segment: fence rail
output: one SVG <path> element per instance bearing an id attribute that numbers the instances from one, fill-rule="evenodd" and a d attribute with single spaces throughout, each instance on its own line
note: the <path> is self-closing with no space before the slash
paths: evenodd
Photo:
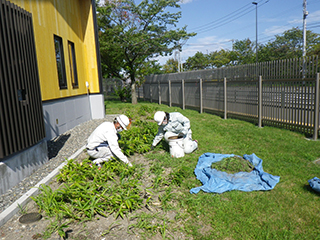
<path id="1" fill-rule="evenodd" d="M 295 59 L 248 65 L 210 70 L 170 74 L 148 76 L 142 88 L 143 92 L 140 96 L 149 101 L 172 106 L 179 106 L 183 109 L 188 108 L 199 110 L 200 113 L 205 112 L 210 112 L 221 116 L 225 118 L 232 117 L 256 123 L 259 126 L 272 126 L 281 127 L 304 133 L 308 135 L 313 135 L 314 140 L 318 139 L 319 125 L 319 69 L 317 56 L 303 59 Z M 257 72 L 263 74 L 257 76 Z"/>

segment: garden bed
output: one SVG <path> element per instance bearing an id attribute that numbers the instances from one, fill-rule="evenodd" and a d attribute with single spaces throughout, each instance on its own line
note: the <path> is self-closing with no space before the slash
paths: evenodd
<path id="1" fill-rule="evenodd" d="M 2 239 L 59 239 L 60 235 L 65 234 L 65 239 L 104 239 L 136 239 L 162 239 L 166 236 L 172 239 L 191 239 L 178 229 L 184 228 L 183 227 L 182 212 L 177 213 L 174 209 L 175 204 L 173 195 L 178 194 L 174 189 L 170 188 L 170 192 L 168 192 L 169 185 L 161 184 L 155 189 L 155 175 L 150 170 L 150 162 L 141 154 L 134 154 L 130 159 L 135 166 L 136 172 L 141 172 L 139 194 L 142 201 L 141 205 L 133 211 L 129 211 L 121 216 L 115 212 L 111 214 L 104 216 L 95 213 L 91 220 L 86 221 L 76 220 L 65 218 L 58 220 L 54 217 L 48 217 L 44 211 L 40 212 L 43 216 L 41 220 L 27 224 L 23 224 L 19 222 L 19 217 L 23 214 L 34 212 L 39 212 L 39 206 L 34 201 L 30 201 L 24 209 L 21 209 L 20 213 L 15 216 L 3 226 L 0 229 Z M 88 159 L 87 153 L 83 152 L 74 160 L 74 164 L 84 164 Z M 55 179 L 49 185 L 53 192 L 61 187 L 62 183 Z M 166 175 L 170 174 L 170 169 L 166 169 Z"/>

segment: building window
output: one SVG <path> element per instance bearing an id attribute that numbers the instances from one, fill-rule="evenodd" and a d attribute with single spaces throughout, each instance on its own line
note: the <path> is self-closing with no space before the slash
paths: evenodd
<path id="1" fill-rule="evenodd" d="M 72 84 L 73 88 L 78 88 L 78 83 L 77 70 L 76 61 L 75 50 L 74 43 L 70 41 L 68 41 L 68 47 L 69 57 L 70 71 Z"/>
<path id="2" fill-rule="evenodd" d="M 67 84 L 65 68 L 65 64 L 63 50 L 63 45 L 62 38 L 58 36 L 54 35 L 55 52 L 56 58 L 57 70 L 59 82 L 59 85 L 60 89 L 65 89 L 67 88 Z"/>

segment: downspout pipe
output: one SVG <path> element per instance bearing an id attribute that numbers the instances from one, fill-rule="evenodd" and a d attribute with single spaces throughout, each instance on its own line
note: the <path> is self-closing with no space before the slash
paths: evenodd
<path id="1" fill-rule="evenodd" d="M 96 8 L 96 4 L 95 0 L 92 0 L 92 12 L 94 28 L 95 39 L 96 47 L 97 69 L 98 71 L 99 82 L 100 94 L 103 94 L 103 81 L 101 67 L 101 63 L 100 48 L 98 30 L 97 19 Z"/>

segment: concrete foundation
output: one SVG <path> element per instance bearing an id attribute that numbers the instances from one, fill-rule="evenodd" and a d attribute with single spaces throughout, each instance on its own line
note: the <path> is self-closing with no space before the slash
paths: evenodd
<path id="1" fill-rule="evenodd" d="M 62 99 L 57 100 L 53 101 L 43 102 L 43 109 L 45 125 L 46 133 L 46 140 L 50 140 L 62 134 L 80 124 L 84 122 L 88 121 L 92 119 L 99 119 L 105 117 L 105 113 L 104 98 L 103 94 L 94 94 L 92 95 L 85 95 Z"/>
<path id="2" fill-rule="evenodd" d="M 48 161 L 47 150 L 47 143 L 44 138 L 42 141 L 35 145 L 27 149 L 7 158 L 0 162 L 0 195 L 5 193 L 8 190 L 19 183 L 25 178 L 29 176 L 33 173 L 41 166 Z"/>
<path id="3" fill-rule="evenodd" d="M 92 119 L 99 119 L 105 117 L 105 113 L 104 98 L 103 94 L 94 94 L 92 95 L 85 95 L 51 101 L 43 103 L 44 120 L 45 124 L 46 138 L 34 146 L 1 160 L 0 165 L 0 195 L 5 193 L 8 190 L 36 171 L 39 167 L 48 161 L 47 141 L 55 138 L 78 125 Z"/>

